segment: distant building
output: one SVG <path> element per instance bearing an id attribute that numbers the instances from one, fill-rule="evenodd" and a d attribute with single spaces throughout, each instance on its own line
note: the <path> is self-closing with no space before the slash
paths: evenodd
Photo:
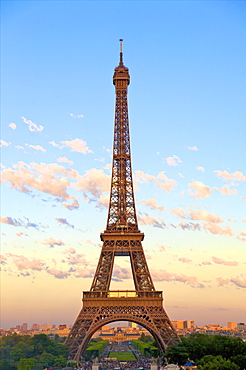
<path id="1" fill-rule="evenodd" d="M 59 325 L 58 329 L 61 330 L 67 329 L 67 325 L 66 324 L 62 324 L 60 325 Z"/>
<path id="2" fill-rule="evenodd" d="M 244 323 L 237 323 L 237 329 L 240 331 L 246 331 L 246 324 Z"/>
<path id="3" fill-rule="evenodd" d="M 40 324 L 36 323 L 33 323 L 31 329 L 31 330 L 38 331 L 40 328 Z"/>
<path id="4" fill-rule="evenodd" d="M 175 321 L 171 321 L 171 322 L 173 325 L 175 329 L 194 329 L 195 327 L 194 321 L 192 320 L 173 320 Z"/>
<path id="5" fill-rule="evenodd" d="M 54 326 L 56 325 L 54 325 L 50 323 L 43 323 L 45 324 L 41 325 L 41 329 L 44 330 L 50 330 L 56 327 Z"/>
<path id="6" fill-rule="evenodd" d="M 28 324 L 27 323 L 23 323 L 20 328 L 21 331 L 27 331 Z"/>
<path id="7" fill-rule="evenodd" d="M 237 323 L 235 322 L 228 322 L 227 324 L 228 330 L 233 330 L 237 328 Z"/>

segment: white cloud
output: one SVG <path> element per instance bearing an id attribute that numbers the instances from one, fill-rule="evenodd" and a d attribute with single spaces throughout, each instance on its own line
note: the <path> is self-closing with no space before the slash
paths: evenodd
<path id="1" fill-rule="evenodd" d="M 192 147 L 188 146 L 188 149 L 194 151 L 198 151 L 198 148 L 195 146 Z"/>
<path id="2" fill-rule="evenodd" d="M 53 141 L 52 141 L 48 143 L 55 147 L 59 147 L 61 150 L 62 146 L 60 146 Z"/>
<path id="3" fill-rule="evenodd" d="M 67 157 L 64 156 L 59 158 L 58 157 L 57 162 L 62 162 L 67 163 L 71 165 L 75 164 L 74 163 L 72 160 L 68 160 Z"/>
<path id="4" fill-rule="evenodd" d="M 84 115 L 81 114 L 77 115 L 73 113 L 69 113 L 69 115 L 73 118 L 84 118 Z"/>
<path id="5" fill-rule="evenodd" d="M 9 126 L 11 128 L 14 130 L 15 130 L 17 126 L 16 125 L 15 123 L 10 123 Z"/>
<path id="6" fill-rule="evenodd" d="M 45 150 L 42 146 L 38 145 L 33 145 L 25 144 L 26 146 L 34 149 L 39 151 L 46 152 L 46 148 Z"/>
<path id="7" fill-rule="evenodd" d="M 167 157 L 166 159 L 166 163 L 170 166 L 176 166 L 179 164 L 177 163 L 182 163 L 182 162 L 178 156 L 174 155 L 171 157 Z"/>
<path id="8" fill-rule="evenodd" d="M 73 151 L 85 154 L 88 153 L 93 153 L 92 149 L 91 151 L 86 145 L 88 144 L 86 142 L 78 138 L 75 139 L 70 141 L 62 141 L 62 145 L 63 144 L 68 147 Z"/>
<path id="9" fill-rule="evenodd" d="M 0 140 L 0 144 L 1 142 L 0 147 L 7 146 L 8 146 L 12 143 L 11 142 L 7 143 L 6 141 L 2 140 Z"/>
<path id="10" fill-rule="evenodd" d="M 24 117 L 20 117 L 23 119 L 24 123 L 26 123 L 28 126 L 29 130 L 33 132 L 37 131 L 41 131 L 45 128 L 43 126 L 39 125 L 39 126 L 35 124 L 35 123 L 30 120 L 28 120 Z"/>

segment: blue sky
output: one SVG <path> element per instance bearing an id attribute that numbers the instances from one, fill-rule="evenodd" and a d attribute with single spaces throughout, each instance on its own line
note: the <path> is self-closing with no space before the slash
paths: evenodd
<path id="1" fill-rule="evenodd" d="M 165 307 L 171 319 L 191 319 L 200 325 L 208 322 L 225 324 L 229 321 L 245 321 L 245 299 L 246 277 L 245 273 L 246 211 L 245 119 L 246 115 L 245 72 L 246 4 L 242 1 L 19 1 L 2 1 L 1 77 L 2 81 L 1 148 L 2 177 L 1 194 L 1 237 L 3 265 L 2 302 L 2 327 L 9 327 L 24 322 L 37 322 L 72 323 L 81 306 L 81 290 L 89 290 L 100 252 L 100 234 L 106 225 L 113 129 L 115 93 L 111 78 L 119 60 L 119 38 L 123 38 L 124 63 L 130 70 L 131 82 L 128 95 L 132 159 L 136 199 L 140 229 L 145 233 L 144 248 L 156 288 L 165 292 Z M 113 289 L 132 289 L 132 282 L 129 261 L 117 258 L 112 285 Z M 62 305 L 62 312 L 57 313 L 57 305 Z"/>

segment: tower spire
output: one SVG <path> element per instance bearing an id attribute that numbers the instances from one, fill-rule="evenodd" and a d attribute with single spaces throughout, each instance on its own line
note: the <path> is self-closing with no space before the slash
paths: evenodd
<path id="1" fill-rule="evenodd" d="M 120 41 L 120 61 L 119 65 L 123 65 L 123 39 L 118 40 Z"/>

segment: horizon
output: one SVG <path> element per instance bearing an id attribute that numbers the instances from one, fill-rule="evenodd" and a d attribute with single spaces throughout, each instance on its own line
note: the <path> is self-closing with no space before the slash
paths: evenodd
<path id="1" fill-rule="evenodd" d="M 246 53 L 242 46 L 246 37 L 246 28 L 243 15 L 246 10 L 246 3 L 230 1 L 200 2 L 136 2 L 14 1 L 2 3 L 2 111 L 1 115 L 2 131 L 1 149 L 2 155 L 1 213 L 2 275 L 1 325 L 11 327 L 17 322 L 64 322 L 73 324 L 81 308 L 81 291 L 89 291 L 100 254 L 100 234 L 106 227 L 111 172 L 115 93 L 112 81 L 113 72 L 119 61 L 119 38 L 123 39 L 123 60 L 130 73 L 131 82 L 128 88 L 128 99 L 132 164 L 135 198 L 139 228 L 145 235 L 143 248 L 156 291 L 163 291 L 165 309 L 171 321 L 184 317 L 198 324 L 212 320 L 220 325 L 229 321 L 245 322 L 246 254 L 246 169 L 245 164 L 246 110 L 245 75 Z M 116 256 L 110 290 L 133 290 L 130 261 Z"/>

